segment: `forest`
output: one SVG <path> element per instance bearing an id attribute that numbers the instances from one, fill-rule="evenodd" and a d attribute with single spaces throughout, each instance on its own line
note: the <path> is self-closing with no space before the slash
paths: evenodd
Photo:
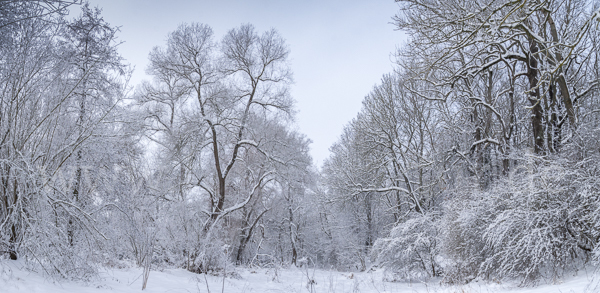
<path id="1" fill-rule="evenodd" d="M 463 284 L 475 281 L 517 280 L 521 285 L 533 285 L 590 267 L 599 270 L 600 249 L 600 2 L 593 0 L 396 0 L 399 9 L 389 14 L 394 28 L 407 34 L 409 40 L 394 52 L 394 67 L 365 95 L 360 112 L 346 126 L 321 167 L 312 163 L 309 138 L 295 128 L 290 48 L 277 29 L 262 31 L 247 23 L 216 36 L 210 24 L 182 23 L 148 54 L 147 80 L 135 85 L 129 82 L 133 69 L 119 53 L 119 29 L 103 19 L 101 9 L 78 0 L 8 0 L 0 2 L 0 261 L 22 261 L 28 269 L 56 280 L 89 280 L 103 268 L 130 265 L 144 270 L 144 287 L 151 271 L 175 267 L 199 274 L 227 276 L 227 267 L 308 267 L 353 273 L 383 268 L 391 281 L 426 281 L 434 279 L 446 284 Z"/>

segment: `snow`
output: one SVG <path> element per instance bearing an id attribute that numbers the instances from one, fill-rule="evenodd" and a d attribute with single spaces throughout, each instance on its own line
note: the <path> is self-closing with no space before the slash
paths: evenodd
<path id="1" fill-rule="evenodd" d="M 236 268 L 231 270 L 228 278 L 195 274 L 182 269 L 169 269 L 161 271 L 151 271 L 146 290 L 142 291 L 142 269 L 136 268 L 114 269 L 106 269 L 101 272 L 99 279 L 88 282 L 63 281 L 59 282 L 46 278 L 38 273 L 26 271 L 20 262 L 0 260 L 0 292 L 5 293 L 29 292 L 33 293 L 64 292 L 98 293 L 119 292 L 175 293 L 206 292 L 246 292 L 272 292 L 343 293 L 347 292 L 382 293 L 402 292 L 419 293 L 489 292 L 502 293 L 537 293 L 600 292 L 599 276 L 590 271 L 582 272 L 563 281 L 531 288 L 520 288 L 515 285 L 477 282 L 462 286 L 445 286 L 436 281 L 428 283 L 408 283 L 384 281 L 384 273 L 380 270 L 368 272 L 353 273 L 301 268 L 267 269 Z"/>

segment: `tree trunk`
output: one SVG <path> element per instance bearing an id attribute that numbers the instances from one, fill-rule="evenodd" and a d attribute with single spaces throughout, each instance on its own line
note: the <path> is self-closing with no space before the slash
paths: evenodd
<path id="1" fill-rule="evenodd" d="M 18 256 L 17 254 L 18 238 L 18 232 L 19 228 L 17 227 L 17 223 L 13 222 L 11 226 L 11 232 L 9 240 L 9 256 L 11 260 L 17 260 Z M 13 202 L 11 203 L 12 207 L 10 207 L 9 211 L 9 215 L 15 212 L 14 208 L 17 206 L 18 196 L 17 184 L 17 180 L 14 178 L 12 188 Z"/>
<path id="2" fill-rule="evenodd" d="M 371 194 L 367 193 L 365 198 L 366 208 L 367 228 L 367 232 L 365 244 L 365 254 L 367 254 L 369 249 L 369 248 L 373 246 L 373 228 L 372 209 Z"/>
<path id="3" fill-rule="evenodd" d="M 12 225 L 11 226 L 11 235 L 9 241 L 9 256 L 11 260 L 17 260 L 18 256 L 17 255 L 16 249 L 17 241 L 17 236 L 16 225 L 14 224 Z"/>
<path id="4" fill-rule="evenodd" d="M 292 250 L 292 264 L 296 266 L 297 258 L 297 253 L 294 229 L 293 228 L 293 212 L 291 206 L 288 208 L 289 212 L 289 224 L 290 238 Z"/>
<path id="5" fill-rule="evenodd" d="M 269 209 L 265 210 L 260 214 L 258 216 L 254 221 L 252 225 L 249 228 L 247 233 L 245 235 L 242 231 L 242 234 L 240 240 L 240 245 L 239 245 L 236 257 L 236 261 L 238 264 L 242 264 L 242 261 L 243 253 L 247 245 L 253 234 L 253 231 L 259 221 L 262 217 L 268 210 Z M 245 220 L 244 221 L 245 225 L 247 225 L 249 221 Z"/>
<path id="6" fill-rule="evenodd" d="M 544 139 L 543 116 L 543 109 L 541 101 L 540 91 L 538 85 L 539 81 L 538 74 L 538 61 L 535 56 L 538 52 L 538 46 L 535 40 L 531 39 L 528 41 L 530 42 L 528 57 L 527 72 L 527 76 L 529 80 L 530 87 L 529 94 L 529 100 L 532 106 L 532 112 L 531 119 L 534 144 L 534 153 L 541 155 L 545 154 Z"/>

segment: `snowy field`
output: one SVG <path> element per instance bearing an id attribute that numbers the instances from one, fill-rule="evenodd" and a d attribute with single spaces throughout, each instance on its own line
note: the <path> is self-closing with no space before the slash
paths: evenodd
<path id="1" fill-rule="evenodd" d="M 104 270 L 99 279 L 87 283 L 79 282 L 56 282 L 49 280 L 38 274 L 23 270 L 19 262 L 0 261 L 0 293 L 25 292 L 37 293 L 56 292 L 85 292 L 143 292 L 154 293 L 227 292 L 231 293 L 272 292 L 343 293 L 347 292 L 384 293 L 400 292 L 447 293 L 493 292 L 502 293 L 539 293 L 600 292 L 599 278 L 591 272 L 580 272 L 578 275 L 552 285 L 543 285 L 531 288 L 522 288 L 509 284 L 485 284 L 476 282 L 463 286 L 441 286 L 439 282 L 421 283 L 404 283 L 383 281 L 383 273 L 380 271 L 356 273 L 348 273 L 320 270 L 291 268 L 285 269 L 235 269 L 233 276 L 225 279 L 219 277 L 194 274 L 181 269 L 176 269 L 151 272 L 146 290 L 142 291 L 142 270 L 137 268 Z"/>

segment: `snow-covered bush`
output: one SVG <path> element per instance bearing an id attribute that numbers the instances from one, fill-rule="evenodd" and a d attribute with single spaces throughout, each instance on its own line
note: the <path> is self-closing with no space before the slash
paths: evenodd
<path id="1" fill-rule="evenodd" d="M 506 177 L 502 177 L 486 190 L 481 190 L 475 183 L 471 186 L 456 186 L 448 193 L 440 228 L 442 239 L 441 248 L 443 259 L 444 281 L 452 283 L 468 282 L 477 277 L 488 279 L 517 278 L 525 284 L 531 284 L 543 278 L 552 279 L 562 277 L 565 272 L 579 269 L 590 260 L 593 251 L 597 251 L 599 230 L 598 219 L 600 203 L 599 193 L 600 185 L 598 159 L 588 153 L 585 159 L 574 150 L 569 149 L 568 155 L 556 155 L 543 157 L 528 155 L 517 156 L 524 159 L 516 161 L 514 170 Z M 573 148 L 572 144 L 564 147 Z"/>
<path id="2" fill-rule="evenodd" d="M 483 200 L 492 201 L 488 206 L 495 215 L 484 232 L 483 236 L 491 253 L 482 266 L 482 273 L 491 273 L 500 277 L 519 277 L 526 281 L 535 280 L 541 277 L 557 278 L 563 275 L 566 270 L 576 269 L 583 261 L 587 261 L 598 240 L 593 237 L 594 223 L 592 213 L 598 206 L 597 182 L 589 182 L 590 177 L 584 175 L 585 168 L 581 169 L 581 164 L 558 158 L 550 162 L 531 156 L 518 170 L 483 196 Z"/>
<path id="3" fill-rule="evenodd" d="M 478 187 L 474 184 L 469 186 L 463 186 L 457 187 L 447 195 L 448 200 L 444 203 L 443 216 L 440 222 L 440 228 L 441 240 L 440 249 L 444 259 L 441 263 L 444 273 L 442 282 L 456 284 L 467 283 L 478 276 L 481 263 L 485 260 L 485 244 L 482 237 L 483 232 L 487 225 L 488 219 L 492 215 L 480 199 L 482 195 L 478 190 Z"/>
<path id="4" fill-rule="evenodd" d="M 441 274 L 440 267 L 437 261 L 439 236 L 437 217 L 429 214 L 421 215 L 420 214 L 398 225 L 392 229 L 388 237 L 378 239 L 373 246 L 372 257 L 375 263 L 387 269 L 388 272 L 392 274 L 394 279 L 413 280 L 427 279 Z"/>
<path id="5" fill-rule="evenodd" d="M 476 188 L 464 188 L 446 203 L 443 250 L 449 261 L 445 267 L 446 279 L 451 282 L 468 281 L 478 276 L 486 278 L 520 278 L 525 284 L 542 278 L 560 278 L 566 271 L 576 269 L 589 260 L 590 253 L 596 246 L 598 228 L 593 214 L 599 207 L 598 190 L 600 186 L 596 174 L 586 161 L 575 162 L 559 157 L 550 160 L 528 155 L 509 176 L 498 181 L 488 191 L 481 191 Z"/>

